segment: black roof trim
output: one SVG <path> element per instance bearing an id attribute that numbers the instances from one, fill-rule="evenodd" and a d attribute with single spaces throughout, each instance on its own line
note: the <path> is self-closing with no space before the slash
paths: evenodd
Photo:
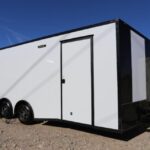
<path id="1" fill-rule="evenodd" d="M 148 38 L 144 35 L 138 31 L 136 29 L 125 22 L 123 20 L 119 19 L 119 23 L 120 22 L 126 25 L 131 29 L 129 30 L 132 30 L 138 34 L 142 37 L 148 40 L 150 40 L 149 38 Z"/>
<path id="2" fill-rule="evenodd" d="M 126 23 L 122 20 L 120 19 L 114 19 L 112 20 L 107 21 L 99 23 L 98 23 L 91 25 L 86 26 L 74 29 L 69 30 L 67 31 L 54 34 L 46 36 L 45 36 L 31 40 L 27 41 L 12 45 L 0 48 L 0 50 L 4 50 L 5 49 L 14 47 L 25 44 L 33 42 L 38 41 L 49 38 L 65 34 L 77 31 L 86 29 L 99 26 L 108 24 L 113 23 L 120 22 L 120 21 L 127 25 L 128 27 L 143 37 L 147 39 L 149 39 L 142 34 Z"/>

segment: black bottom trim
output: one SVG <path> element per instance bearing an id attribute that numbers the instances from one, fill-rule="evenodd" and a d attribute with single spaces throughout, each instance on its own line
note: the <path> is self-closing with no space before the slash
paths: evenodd
<path id="1" fill-rule="evenodd" d="M 149 125 L 147 124 L 140 123 L 127 130 L 116 130 L 100 127 L 93 126 L 91 125 L 87 125 L 79 123 L 77 123 L 69 121 L 59 119 L 55 119 L 39 118 L 35 118 L 37 123 L 44 121 L 49 121 L 45 123 L 42 124 L 45 125 L 59 127 L 75 129 L 75 130 L 82 131 L 98 135 L 103 136 L 109 137 L 121 140 L 127 141 L 144 132 Z"/>

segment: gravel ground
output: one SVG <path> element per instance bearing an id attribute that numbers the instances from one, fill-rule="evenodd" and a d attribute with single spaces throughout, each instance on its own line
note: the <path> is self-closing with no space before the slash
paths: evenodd
<path id="1" fill-rule="evenodd" d="M 45 123 L 40 123 L 32 125 L 25 125 L 21 124 L 17 119 L 8 120 L 2 119 L 0 121 L 0 150 L 150 150 L 150 130 L 147 129 L 146 131 L 131 139 L 127 141 L 102 135 L 100 134 L 90 133 L 82 130 L 72 129 L 74 128 L 71 129 L 62 125 L 61 126 L 50 124 Z"/>

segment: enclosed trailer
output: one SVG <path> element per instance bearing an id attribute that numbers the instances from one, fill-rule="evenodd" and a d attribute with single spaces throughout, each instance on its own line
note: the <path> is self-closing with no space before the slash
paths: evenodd
<path id="1" fill-rule="evenodd" d="M 0 55 L 0 95 L 1 99 L 0 104 L 0 111 L 1 117 L 10 118 L 14 116 L 18 117 L 21 122 L 26 123 L 30 123 L 35 119 L 41 119 L 46 120 L 53 119 L 71 122 L 89 126 L 93 128 L 108 130 L 112 131 L 123 132 L 133 128 L 140 124 L 144 118 L 150 116 L 149 89 L 149 81 L 150 75 L 149 70 L 150 44 L 149 39 L 141 34 L 121 20 L 114 20 L 105 22 L 48 36 L 12 46 L 1 48 Z"/>

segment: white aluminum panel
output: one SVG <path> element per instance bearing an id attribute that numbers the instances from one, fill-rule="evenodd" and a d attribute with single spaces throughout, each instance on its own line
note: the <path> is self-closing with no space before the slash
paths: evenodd
<path id="1" fill-rule="evenodd" d="M 131 48 L 132 64 L 132 96 L 133 102 L 139 101 L 141 100 L 145 100 L 146 98 L 146 67 L 145 60 L 145 42 L 144 38 L 143 38 L 137 34 L 133 31 L 131 31 Z"/>
<path id="2" fill-rule="evenodd" d="M 65 84 L 63 84 L 62 92 L 63 104 L 63 119 L 75 122 L 87 124 L 91 124 L 91 72 L 90 45 L 90 39 L 82 39 L 82 40 L 65 43 L 62 46 L 62 69 L 63 79 L 65 79 Z"/>
<path id="3" fill-rule="evenodd" d="M 60 118 L 60 61 L 60 48 L 59 40 L 62 39 L 57 37 L 57 40 L 56 38 L 45 40 L 42 42 L 35 42 L 12 48 L 13 49 L 4 50 L 0 52 L 0 66 L 1 70 L 0 79 L 1 79 L 0 94 L 1 97 L 5 97 L 11 100 L 13 106 L 20 100 L 25 100 L 29 102 L 33 108 L 34 112 L 35 118 Z M 38 49 L 37 46 L 44 43 L 48 44 L 46 48 Z"/>
<path id="4" fill-rule="evenodd" d="M 36 118 L 56 118 L 60 119 L 61 114 L 60 91 L 60 41 L 77 37 L 85 36 L 90 35 L 94 35 L 94 80 L 94 85 L 95 93 L 94 91 L 95 100 L 94 104 L 95 112 L 95 126 L 109 128 L 114 129 L 118 129 L 118 103 L 117 86 L 116 49 L 116 27 L 115 23 L 110 23 L 110 24 L 99 26 L 78 31 L 58 36 L 37 41 L 0 51 L 0 67 L 1 71 L 0 76 L 0 97 L 5 97 L 9 98 L 14 106 L 19 100 L 23 99 L 29 102 L 33 108 L 34 112 Z M 46 44 L 47 47 L 40 49 L 36 47 L 41 44 Z M 88 114 L 91 110 L 89 108 Z"/>
<path id="5" fill-rule="evenodd" d="M 113 24 L 109 26 L 105 26 L 99 29 L 97 38 L 96 36 L 94 42 L 94 75 L 95 83 L 94 81 L 95 87 L 95 125 L 98 126 L 110 128 L 114 129 L 118 129 L 118 97 L 117 76 L 117 62 L 116 33 L 116 28 L 115 24 Z"/>

